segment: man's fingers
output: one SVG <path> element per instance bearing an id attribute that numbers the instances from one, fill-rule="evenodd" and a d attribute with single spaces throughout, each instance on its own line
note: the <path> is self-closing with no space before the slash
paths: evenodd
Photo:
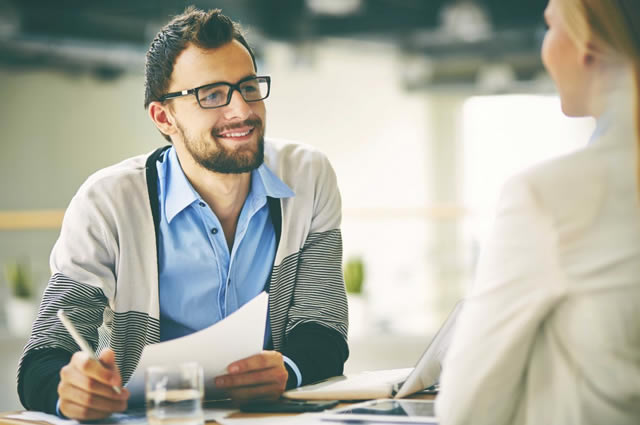
<path id="1" fill-rule="evenodd" d="M 100 411 L 109 412 L 122 411 L 126 409 L 127 405 L 127 401 L 117 396 L 119 398 L 105 397 L 95 393 L 89 392 L 83 389 L 76 387 L 71 384 L 61 382 L 58 389 L 59 396 L 61 401 L 66 400 L 72 401 L 75 404 Z"/>
<path id="2" fill-rule="evenodd" d="M 102 419 L 107 417 L 112 413 L 107 411 L 102 411 L 91 408 L 74 403 L 73 401 L 60 399 L 60 409 L 61 413 L 67 417 L 72 419 L 83 420 L 89 420 Z"/>
<path id="3" fill-rule="evenodd" d="M 99 358 L 101 364 L 106 368 L 112 371 L 115 376 L 111 379 L 111 384 L 121 388 L 122 382 L 118 367 L 116 362 L 115 353 L 112 349 L 106 348 L 100 353 Z"/>
<path id="4" fill-rule="evenodd" d="M 251 387 L 245 387 L 234 389 L 228 391 L 229 396 L 235 401 L 240 401 L 256 399 L 267 400 L 276 400 L 282 395 L 282 391 L 278 385 L 274 384 L 268 384 L 264 385 L 260 385 Z"/>
<path id="5" fill-rule="evenodd" d="M 60 371 L 61 381 L 61 386 L 71 385 L 86 392 L 115 400 L 126 400 L 128 397 L 128 391 L 124 391 L 120 394 L 117 394 L 113 389 L 111 384 L 106 384 L 98 381 L 89 376 L 86 375 L 80 370 L 71 366 L 66 366 Z"/>
<path id="6" fill-rule="evenodd" d="M 110 369 L 112 369 L 117 366 L 116 365 L 115 358 L 115 354 L 113 350 L 109 348 L 104 348 L 100 353 L 99 358 L 101 362 L 106 367 Z"/>
<path id="7" fill-rule="evenodd" d="M 82 352 L 76 352 L 72 357 L 71 363 L 72 367 L 80 371 L 83 375 L 87 376 L 107 385 L 120 385 L 121 381 L 119 373 L 116 369 L 110 369 L 88 355 Z"/>
<path id="8" fill-rule="evenodd" d="M 284 367 L 272 367 L 272 368 L 253 371 L 240 374 L 220 376 L 216 378 L 215 383 L 216 387 L 222 389 L 244 386 L 267 384 L 272 383 L 280 385 L 285 388 L 288 377 L 288 373 Z"/>
<path id="9" fill-rule="evenodd" d="M 103 352 L 98 360 L 85 353 L 78 352 L 73 355 L 70 363 L 61 369 L 60 374 L 61 381 L 57 388 L 60 402 L 60 410 L 65 416 L 76 419 L 85 420 L 102 419 L 114 412 L 124 411 L 127 407 L 127 401 L 130 394 L 125 388 L 119 394 L 112 389 L 114 385 L 120 385 L 122 381 L 115 362 L 115 356 L 112 350 L 108 349 Z"/>
<path id="10" fill-rule="evenodd" d="M 279 352 L 271 351 L 265 351 L 261 353 L 235 362 L 229 365 L 227 375 L 220 376 L 216 378 L 216 386 L 221 389 L 225 390 L 232 399 L 236 401 L 242 401 L 252 399 L 259 399 L 274 400 L 279 398 L 285 389 L 288 376 L 288 373 L 284 365 L 283 357 Z"/>
<path id="11" fill-rule="evenodd" d="M 230 374 L 242 373 L 253 370 L 265 369 L 283 364 L 282 354 L 276 351 L 264 351 L 256 355 L 231 363 L 227 369 Z"/>

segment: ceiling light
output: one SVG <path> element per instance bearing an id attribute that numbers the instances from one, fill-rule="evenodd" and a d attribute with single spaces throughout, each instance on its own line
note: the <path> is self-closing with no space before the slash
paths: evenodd
<path id="1" fill-rule="evenodd" d="M 317 15 L 345 16 L 354 14 L 362 7 L 362 0 L 306 0 L 305 2 L 308 9 L 313 13 Z"/>
<path id="2" fill-rule="evenodd" d="M 492 29 L 489 15 L 486 9 L 475 2 L 471 0 L 464 0 L 445 5 L 441 12 L 441 29 L 445 32 L 463 41 L 472 42 L 487 39 L 491 35 Z"/>

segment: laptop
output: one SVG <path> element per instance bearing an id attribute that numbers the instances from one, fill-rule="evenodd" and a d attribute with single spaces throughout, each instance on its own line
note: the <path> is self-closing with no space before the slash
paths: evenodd
<path id="1" fill-rule="evenodd" d="M 333 377 L 326 380 L 287 391 L 282 395 L 286 398 L 308 400 L 325 400 L 329 399 L 348 400 L 368 400 L 380 398 L 392 398 L 397 399 L 406 397 L 414 393 L 428 389 L 437 391 L 437 385 L 442 368 L 442 361 L 451 342 L 457 318 L 464 302 L 459 301 L 429 344 L 414 368 L 384 370 L 363 372 L 353 375 Z"/>

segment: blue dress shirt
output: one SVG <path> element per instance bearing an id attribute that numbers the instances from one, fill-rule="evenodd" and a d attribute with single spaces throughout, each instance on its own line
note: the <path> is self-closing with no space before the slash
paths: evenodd
<path id="1" fill-rule="evenodd" d="M 252 172 L 250 189 L 239 216 L 233 246 L 230 252 L 220 221 L 188 181 L 180 165 L 174 147 L 165 152 L 163 161 L 157 163 L 160 213 L 159 253 L 160 340 L 164 341 L 190 334 L 216 323 L 235 311 L 263 291 L 271 272 L 277 247 L 266 197 L 283 198 L 295 196 L 293 191 L 263 164 Z M 296 365 L 289 359 L 284 359 L 294 372 L 300 385 L 302 376 Z M 270 325 L 267 317 L 264 346 L 268 346 L 271 338 Z"/>

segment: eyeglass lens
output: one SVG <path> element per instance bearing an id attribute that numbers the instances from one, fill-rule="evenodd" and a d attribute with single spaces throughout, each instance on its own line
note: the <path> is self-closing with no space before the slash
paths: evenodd
<path id="1" fill-rule="evenodd" d="M 224 83 L 218 83 L 208 86 L 204 86 L 198 90 L 198 99 L 202 107 L 216 107 L 223 106 L 229 103 L 230 99 L 230 90 L 232 90 L 232 86 Z M 254 78 L 240 83 L 237 88 L 244 100 L 248 102 L 263 100 L 268 94 L 268 83 L 266 79 L 260 78 Z"/>

